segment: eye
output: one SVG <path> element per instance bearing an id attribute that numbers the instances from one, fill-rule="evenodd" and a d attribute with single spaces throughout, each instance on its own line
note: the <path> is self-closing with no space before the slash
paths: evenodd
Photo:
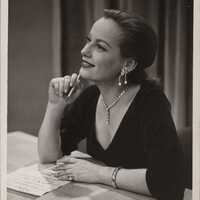
<path id="1" fill-rule="evenodd" d="M 103 50 L 101 51 L 106 51 L 107 49 L 100 44 L 98 42 L 96 45 L 98 49 Z"/>

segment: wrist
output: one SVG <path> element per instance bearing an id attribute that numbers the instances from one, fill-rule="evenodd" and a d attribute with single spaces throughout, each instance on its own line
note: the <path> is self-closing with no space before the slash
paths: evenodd
<path id="1" fill-rule="evenodd" d="M 112 173 L 112 184 L 113 188 L 117 188 L 116 189 L 120 187 L 118 186 L 117 181 L 117 177 L 118 173 L 121 168 L 122 167 L 118 167 L 114 168 L 114 169 Z"/>
<path id="2" fill-rule="evenodd" d="M 49 102 L 48 103 L 46 108 L 45 119 L 48 119 L 53 122 L 59 126 L 60 126 L 60 121 L 63 115 L 64 110 L 66 105 L 56 105 Z"/>
<path id="3" fill-rule="evenodd" d="M 101 166 L 100 165 L 100 169 L 98 171 L 98 178 L 99 182 L 98 180 L 99 183 L 112 186 L 112 174 L 114 169 L 113 167 Z"/>
<path id="4" fill-rule="evenodd" d="M 64 102 L 57 104 L 51 103 L 53 102 L 48 101 L 47 105 L 46 110 L 50 112 L 53 111 L 51 112 L 62 113 L 63 112 L 67 104 Z"/>

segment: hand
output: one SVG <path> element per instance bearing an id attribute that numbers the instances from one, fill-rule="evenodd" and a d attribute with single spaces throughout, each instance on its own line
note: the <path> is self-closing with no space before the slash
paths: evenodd
<path id="1" fill-rule="evenodd" d="M 99 181 L 99 176 L 100 172 L 103 168 L 103 166 L 87 160 L 83 159 L 74 158 L 69 156 L 64 156 L 64 158 L 62 158 L 62 164 L 60 160 L 57 165 L 53 170 L 57 173 L 55 173 L 55 177 L 60 180 L 71 180 L 79 182 L 94 183 L 98 183 Z"/>
<path id="2" fill-rule="evenodd" d="M 67 76 L 69 75 L 62 77 L 54 78 L 50 81 L 49 88 L 49 102 L 55 104 L 63 103 L 65 102 L 69 102 L 69 103 L 75 99 L 78 95 L 80 91 L 80 86 L 78 81 L 77 83 L 77 74 L 73 73 L 72 76 Z M 67 95 L 71 89 L 72 87 L 76 87 L 75 91 L 73 93 L 70 97 L 67 97 Z"/>

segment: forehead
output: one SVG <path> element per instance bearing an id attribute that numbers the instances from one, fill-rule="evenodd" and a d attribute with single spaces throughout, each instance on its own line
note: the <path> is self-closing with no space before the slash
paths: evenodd
<path id="1" fill-rule="evenodd" d="M 100 18 L 100 19 L 96 21 L 93 25 L 91 30 L 90 33 L 92 36 L 93 37 L 97 38 L 102 39 L 108 42 L 112 45 L 116 44 L 120 44 L 119 43 L 122 33 L 121 29 L 117 23 L 113 20 L 112 19 Z"/>

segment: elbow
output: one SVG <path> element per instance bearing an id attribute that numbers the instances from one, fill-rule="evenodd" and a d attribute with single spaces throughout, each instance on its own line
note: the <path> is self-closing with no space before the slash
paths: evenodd
<path id="1" fill-rule="evenodd" d="M 60 157 L 61 159 L 61 153 L 59 154 L 54 155 L 56 154 L 53 155 L 43 155 L 39 153 L 39 163 L 44 164 L 48 164 L 56 162 Z"/>
<path id="2" fill-rule="evenodd" d="M 39 156 L 39 163 L 42 164 L 47 164 L 55 162 L 57 160 L 44 156 Z"/>
<path id="3" fill-rule="evenodd" d="M 53 160 L 48 159 L 41 157 L 39 157 L 39 163 L 42 164 L 48 164 L 54 162 Z"/>
<path id="4" fill-rule="evenodd" d="M 174 200 L 182 200 L 184 195 L 184 188 L 180 188 L 176 186 L 171 186 L 173 185 L 167 186 L 166 185 L 162 187 L 160 186 L 155 187 L 151 190 L 151 194 L 154 198 L 162 200 L 169 200 L 167 199 Z"/>
<path id="5" fill-rule="evenodd" d="M 176 177 L 176 175 L 172 176 L 174 177 L 171 176 L 167 173 L 165 173 L 169 175 L 165 176 L 161 176 L 161 174 L 155 176 L 155 173 L 153 177 L 152 172 L 151 170 L 148 170 L 146 175 L 146 179 L 149 190 L 153 197 L 163 200 L 167 199 L 174 200 L 181 200 L 183 199 L 184 191 L 184 183 L 182 182 L 180 177 Z"/>

